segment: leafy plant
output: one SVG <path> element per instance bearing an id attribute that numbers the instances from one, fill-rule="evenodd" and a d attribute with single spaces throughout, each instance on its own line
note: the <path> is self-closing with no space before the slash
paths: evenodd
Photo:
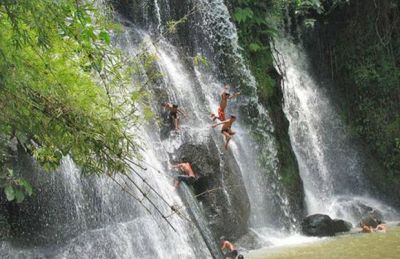
<path id="1" fill-rule="evenodd" d="M 198 52 L 194 58 L 193 56 L 193 62 L 195 66 L 197 66 L 201 64 L 205 66 L 209 65 L 208 64 L 207 58 L 201 54 L 199 53 Z"/>
<path id="2" fill-rule="evenodd" d="M 134 133 L 127 130 L 133 125 L 141 121 L 134 111 L 129 119 L 125 117 L 126 112 L 136 110 L 138 98 L 130 98 L 130 93 L 135 91 L 130 88 L 131 72 L 128 66 L 129 62 L 115 46 L 111 45 L 111 36 L 119 32 L 119 27 L 91 1 L 64 0 L 60 1 L 46 0 L 37 1 L 23 0 L 5 0 L 0 2 L 0 124 L 0 136 L 6 139 L 17 138 L 19 146 L 32 155 L 41 166 L 47 170 L 53 170 L 59 166 L 63 156 L 69 155 L 81 167 L 84 174 L 113 174 L 118 172 L 125 173 L 129 171 L 127 160 L 138 156 L 136 138 Z M 1 157 L 0 162 L 0 171 L 4 177 L 3 186 L 9 200 L 23 201 L 22 192 L 30 195 L 31 190 L 24 180 L 15 177 L 7 168 L 7 152 L 4 142 L 0 142 Z"/>
<path id="3" fill-rule="evenodd" d="M 8 169 L 6 170 L 1 172 L 0 177 L 0 187 L 4 189 L 4 192 L 8 201 L 14 201 L 14 200 L 18 203 L 22 202 L 26 197 L 27 196 L 31 196 L 33 192 L 32 187 L 29 183 L 29 182 L 22 178 L 17 177 L 14 175 L 14 171 L 12 169 Z"/>
<path id="4" fill-rule="evenodd" d="M 233 16 L 236 21 L 240 23 L 246 22 L 248 20 L 252 19 L 254 17 L 254 13 L 253 12 L 250 8 L 246 7 L 247 8 L 236 8 L 234 13 Z"/>

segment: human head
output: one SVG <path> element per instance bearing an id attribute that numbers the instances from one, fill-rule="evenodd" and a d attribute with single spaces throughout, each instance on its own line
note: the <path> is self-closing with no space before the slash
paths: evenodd
<path id="1" fill-rule="evenodd" d="M 238 259 L 244 259 L 243 255 L 239 254 L 237 258 Z"/>
<path id="2" fill-rule="evenodd" d="M 189 162 L 187 157 L 185 156 L 181 158 L 181 160 L 184 164 L 185 163 Z"/>
<path id="3" fill-rule="evenodd" d="M 226 83 L 224 83 L 224 89 L 229 89 L 229 85 Z"/>
<path id="4" fill-rule="evenodd" d="M 232 115 L 229 117 L 233 120 L 236 120 L 236 116 Z"/>
<path id="5" fill-rule="evenodd" d="M 221 236 L 219 239 L 221 244 L 225 241 L 225 236 Z"/>

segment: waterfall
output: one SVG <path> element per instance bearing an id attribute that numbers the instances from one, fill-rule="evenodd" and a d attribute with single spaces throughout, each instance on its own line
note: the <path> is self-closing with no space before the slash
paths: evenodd
<path id="1" fill-rule="evenodd" d="M 45 240 L 35 245 L 36 241 L 26 240 L 23 247 L 7 242 L 2 242 L 0 249 L 0 255 L 4 256 L 27 257 L 82 258 L 208 258 L 212 257 L 198 229 L 192 221 L 184 203 L 172 187 L 172 179 L 162 172 L 163 168 L 159 162 L 160 154 L 155 154 L 155 145 L 161 141 L 145 135 L 148 130 L 142 130 L 143 135 L 148 150 L 142 154 L 146 163 L 151 165 L 146 172 L 141 172 L 146 181 L 153 187 L 171 204 L 181 209 L 179 213 L 168 218 L 177 232 L 173 230 L 155 210 L 151 210 L 151 214 L 145 211 L 141 205 L 108 178 L 104 177 L 91 178 L 82 178 L 78 170 L 70 159 L 65 159 L 59 171 L 53 175 L 47 175 L 39 170 L 35 170 L 33 177 L 40 176 L 37 180 L 32 180 L 37 191 L 47 190 L 37 194 L 36 200 L 30 202 L 34 204 L 20 210 L 30 216 L 29 220 L 36 226 L 31 231 L 27 225 L 24 230 L 31 233 L 22 234 Z M 154 201 L 161 210 L 167 214 L 171 210 L 155 196 L 144 183 L 140 185 Z M 139 193 L 134 192 L 140 200 L 144 198 Z M 117 181 L 122 182 L 123 177 L 116 177 Z M 18 222 L 25 226 L 30 223 Z M 36 212 L 28 212 L 34 208 Z M 145 206 L 149 207 L 148 203 L 144 202 Z"/>
<path id="2" fill-rule="evenodd" d="M 148 170 L 136 169 L 146 182 L 134 175 L 130 176 L 135 180 L 164 215 L 160 215 L 133 186 L 124 176 L 115 176 L 116 180 L 137 198 L 133 198 L 107 177 L 81 177 L 79 171 L 70 159 L 66 158 L 58 172 L 50 175 L 37 168 L 29 177 L 38 193 L 34 200 L 20 210 L 25 212 L 32 208 L 36 211 L 28 214 L 35 223 L 34 217 L 43 218 L 35 229 L 30 229 L 25 222 L 19 222 L 27 231 L 21 235 L 28 240 L 15 242 L 1 242 L 0 255 L 13 256 L 71 258 L 203 258 L 220 257 L 218 247 L 203 223 L 201 230 L 195 219 L 202 217 L 197 210 L 189 211 L 191 207 L 197 207 L 193 200 L 184 201 L 172 187 L 173 179 L 163 164 L 169 159 L 166 151 L 179 143 L 176 139 L 167 140 L 163 142 L 157 132 L 157 124 L 151 122 L 133 130 L 139 130 L 143 151 L 141 164 Z M 160 43 L 159 54 L 161 58 L 159 64 L 162 71 L 166 73 L 162 84 L 175 86 L 182 82 L 190 85 L 190 80 L 184 78 L 186 74 L 181 64 L 175 65 L 174 55 L 163 55 L 164 51 L 171 51 L 170 46 Z M 127 28 L 119 41 L 124 51 L 133 57 L 140 49 L 140 44 L 148 38 L 146 34 L 133 28 Z M 186 89 L 175 88 L 173 98 L 184 100 L 183 96 L 195 97 Z M 180 211 L 175 213 L 159 198 L 161 197 Z M 34 235 L 43 236 L 42 240 L 36 243 L 29 240 Z M 36 166 L 31 163 L 24 169 L 29 172 Z M 159 197 L 148 186 L 157 190 Z M 161 105 L 157 102 L 153 108 L 156 109 Z M 191 103 L 189 99 L 186 104 L 189 108 Z M 144 207 L 151 209 L 149 214 Z M 136 199 L 144 203 L 140 205 Z M 167 219 L 173 227 L 166 223 Z M 198 110 L 193 106 L 192 111 Z"/>
<path id="3" fill-rule="evenodd" d="M 223 0 L 212 1 L 202 0 L 198 2 L 202 11 L 200 15 L 202 35 L 206 36 L 209 45 L 213 47 L 209 52 L 214 53 L 213 57 L 208 58 L 214 61 L 216 67 L 220 63 L 221 70 L 213 73 L 233 82 L 232 87 L 242 92 L 242 96 L 228 108 L 227 114 L 239 115 L 239 119 L 234 127 L 237 133 L 230 145 L 234 156 L 240 167 L 245 186 L 250 199 L 251 209 L 250 226 L 255 228 L 272 227 L 285 227 L 292 228 L 296 218 L 292 215 L 288 205 L 288 200 L 280 185 L 280 177 L 277 171 L 278 162 L 276 144 L 273 134 L 274 128 L 267 110 L 259 103 L 256 93 L 257 84 L 241 53 L 241 49 L 239 45 L 237 31 L 235 26 L 231 21 L 231 17 Z M 215 75 L 207 75 L 207 71 L 196 69 L 204 93 L 208 93 L 206 97 L 210 111 L 217 111 L 219 96 L 223 82 L 215 81 Z M 252 109 L 252 118 L 242 109 Z M 239 84 L 243 87 L 238 89 Z M 247 125 L 249 122 L 252 126 Z M 264 159 L 260 160 L 263 155 Z"/>
<path id="4" fill-rule="evenodd" d="M 132 175 L 149 198 L 154 201 L 163 214 L 159 214 L 139 192 L 122 176 L 116 176 L 117 181 L 133 193 L 135 199 L 107 177 L 82 177 L 70 158 L 66 158 L 57 174 L 46 175 L 31 162 L 24 170 L 36 168 L 30 179 L 36 190 L 41 190 L 30 205 L 22 205 L 21 209 L 30 219 L 27 223 L 21 222 L 21 240 L 0 243 L 0 256 L 107 258 L 221 258 L 215 234 L 211 231 L 204 206 L 194 195 L 192 188 L 183 185 L 177 193 L 172 187 L 172 175 L 166 165 L 176 160 L 176 151 L 187 142 L 202 145 L 211 142 L 217 145 L 215 156 L 220 158 L 220 167 L 237 166 L 240 172 L 236 184 L 243 185 L 250 202 L 250 213 L 249 226 L 260 235 L 272 241 L 276 233 L 292 230 L 296 220 L 289 207 L 288 199 L 281 186 L 278 171 L 277 145 L 273 135 L 274 129 L 267 110 L 259 104 L 256 93 L 256 83 L 241 54 L 236 29 L 232 22 L 227 8 L 222 0 L 209 0 L 189 1 L 198 5 L 195 13 L 187 19 L 191 29 L 185 39 L 193 52 L 183 51 L 177 40 L 163 36 L 166 22 L 174 7 L 166 0 L 141 0 L 138 9 L 142 16 L 142 21 L 129 21 L 116 17 L 124 26 L 124 34 L 117 39 L 125 54 L 134 57 L 143 52 L 156 57 L 152 68 L 161 75 L 152 82 L 146 75 L 146 68 L 138 64 L 138 69 L 142 74 L 133 79 L 133 84 L 143 81 L 151 83 L 145 85 L 149 95 L 148 102 L 153 112 L 161 118 L 163 113 L 160 103 L 167 101 L 178 104 L 190 115 L 182 119 L 180 132 L 167 132 L 164 137 L 162 126 L 156 118 L 133 130 L 138 130 L 143 144 L 142 165 L 147 171 L 138 167 L 137 171 L 146 181 Z M 227 108 L 227 114 L 238 114 L 238 121 L 233 127 L 236 132 L 227 152 L 223 147 L 223 138 L 219 131 L 212 129 L 209 114 L 216 111 L 219 101 L 221 88 L 227 79 L 235 90 L 243 92 L 237 100 L 232 100 Z M 222 174 L 221 180 L 224 188 L 219 198 L 225 200 L 228 213 L 235 213 L 234 196 L 228 188 L 229 175 Z M 207 57 L 208 65 L 204 67 L 194 65 L 189 54 L 199 53 Z M 171 213 L 171 205 L 179 209 L 179 213 Z M 30 244 L 36 233 L 41 238 Z M 160 196 L 153 192 L 149 186 L 157 190 Z M 34 217 L 43 217 L 36 223 Z M 168 224 L 163 216 L 170 222 L 174 229 Z M 145 210 L 150 207 L 150 214 Z M 29 222 L 34 222 L 32 229 Z"/>
<path id="5" fill-rule="evenodd" d="M 284 111 L 290 123 L 289 130 L 290 139 L 299 164 L 300 174 L 304 184 L 308 213 L 323 213 L 335 217 L 343 218 L 357 225 L 359 218 L 358 210 L 363 206 L 368 206 L 378 209 L 383 212 L 387 219 L 393 217 L 394 210 L 381 202 L 370 198 L 368 190 L 369 186 L 363 178 L 364 171 L 367 170 L 365 157 L 352 140 L 346 127 L 332 104 L 328 94 L 311 75 L 311 68 L 305 52 L 300 44 L 294 44 L 289 37 L 275 39 L 274 47 L 275 65 L 283 75 L 282 87 L 284 99 Z"/>

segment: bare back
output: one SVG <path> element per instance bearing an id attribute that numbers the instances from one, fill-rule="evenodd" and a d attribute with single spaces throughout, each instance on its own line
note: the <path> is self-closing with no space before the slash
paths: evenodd
<path id="1" fill-rule="evenodd" d="M 182 163 L 178 165 L 180 170 L 181 170 L 186 174 L 189 176 L 193 176 L 194 177 L 196 176 L 190 164 L 191 163 Z"/>
<path id="2" fill-rule="evenodd" d="M 170 103 L 166 103 L 164 107 L 171 112 L 177 112 L 178 108 L 174 107 L 174 105 Z"/>
<path id="3" fill-rule="evenodd" d="M 219 106 L 223 109 L 225 109 L 227 106 L 228 98 L 227 94 L 226 96 L 224 91 L 221 95 L 221 99 L 220 104 Z"/>
<path id="4" fill-rule="evenodd" d="M 222 130 L 226 130 L 231 128 L 234 121 L 234 120 L 229 119 L 229 120 L 224 123 L 223 122 Z"/>
<path id="5" fill-rule="evenodd" d="M 234 245 L 230 242 L 229 241 L 225 241 L 224 240 L 223 245 L 221 249 L 223 250 L 224 249 L 229 249 L 227 250 L 232 251 L 236 249 Z"/>

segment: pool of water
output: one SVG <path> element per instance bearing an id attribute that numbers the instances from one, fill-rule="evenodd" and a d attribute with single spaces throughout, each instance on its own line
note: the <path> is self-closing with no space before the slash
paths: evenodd
<path id="1" fill-rule="evenodd" d="M 323 238 L 311 243 L 307 243 L 299 245 L 285 246 L 268 248 L 252 251 L 245 256 L 245 258 L 253 258 L 264 259 L 277 258 L 281 259 L 285 258 L 308 259 L 327 259 L 368 258 L 377 258 L 381 259 L 392 258 L 400 258 L 400 226 L 389 226 L 387 233 L 358 233 L 343 235 L 331 238 Z"/>

